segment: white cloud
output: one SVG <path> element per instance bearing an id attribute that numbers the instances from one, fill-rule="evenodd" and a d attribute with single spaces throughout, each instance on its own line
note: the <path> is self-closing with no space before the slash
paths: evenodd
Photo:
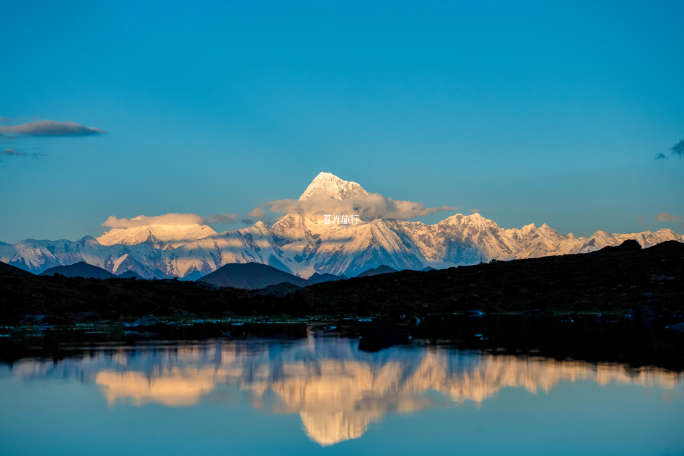
<path id="1" fill-rule="evenodd" d="M 101 226 L 112 228 L 128 228 L 153 225 L 186 225 L 197 224 L 202 225 L 222 223 L 223 224 L 232 222 L 237 220 L 237 214 L 214 214 L 206 218 L 195 214 L 188 214 L 171 213 L 163 215 L 150 217 L 142 215 L 132 218 L 118 218 L 112 215 Z"/>
<path id="2" fill-rule="evenodd" d="M 247 214 L 248 217 L 262 217 L 265 215 L 265 211 L 261 208 L 260 207 L 256 207 L 249 212 Z"/>
<path id="3" fill-rule="evenodd" d="M 233 213 L 233 214 L 226 213 L 222 214 L 214 214 L 206 218 L 206 224 L 226 224 L 231 223 L 237 220 L 238 214 Z"/>
<path id="4" fill-rule="evenodd" d="M 19 125 L 9 126 L 0 126 L 0 133 L 12 135 L 33 136 L 83 136 L 100 135 L 108 132 L 100 129 L 89 127 L 73 122 L 64 122 L 49 120 L 43 120 L 41 121 L 31 122 Z"/>
<path id="5" fill-rule="evenodd" d="M 658 221 L 664 222 L 667 221 L 678 221 L 682 219 L 682 215 L 672 215 L 666 212 L 662 212 L 660 213 L 655 215 L 654 218 Z"/>

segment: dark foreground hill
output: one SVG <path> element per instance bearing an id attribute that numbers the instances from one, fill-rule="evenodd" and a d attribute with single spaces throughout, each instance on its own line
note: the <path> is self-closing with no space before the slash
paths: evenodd
<path id="1" fill-rule="evenodd" d="M 229 287 L 253 290 L 259 289 L 285 282 L 301 287 L 307 286 L 308 282 L 304 279 L 295 276 L 270 266 L 258 263 L 246 263 L 240 264 L 234 263 L 225 265 L 213 272 L 199 279 L 198 281 L 221 287 Z"/>
<path id="2" fill-rule="evenodd" d="M 8 276 L 12 275 L 17 276 L 32 276 L 33 274 L 29 272 L 8 264 L 0 262 L 0 275 L 4 275 Z"/>
<path id="3" fill-rule="evenodd" d="M 65 277 L 80 277 L 85 278 L 108 279 L 116 276 L 102 268 L 83 262 L 79 262 L 74 264 L 65 266 L 59 266 L 48 269 L 39 275 L 46 276 L 54 276 L 55 274 L 59 274 Z"/>
<path id="4" fill-rule="evenodd" d="M 96 312 L 86 318 L 105 319 L 131 318 L 152 313 L 157 316 L 175 315 L 181 310 L 204 316 L 236 313 L 242 315 L 401 315 L 413 315 L 423 318 L 431 314 L 443 314 L 480 308 L 486 312 L 518 312 L 531 309 L 547 309 L 551 311 L 625 311 L 651 308 L 662 314 L 684 308 L 684 244 L 671 241 L 644 250 L 610 249 L 589 254 L 539 258 L 429 271 L 403 271 L 367 277 L 321 283 L 287 293 L 260 294 L 256 291 L 231 288 L 216 288 L 203 282 L 193 283 L 171 280 L 147 281 L 115 279 L 105 280 L 25 275 L 0 275 L 0 322 L 20 322 L 27 313 L 77 318 L 84 312 Z"/>

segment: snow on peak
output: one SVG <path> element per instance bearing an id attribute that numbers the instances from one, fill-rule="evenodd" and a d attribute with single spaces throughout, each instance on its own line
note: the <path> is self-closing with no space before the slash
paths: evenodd
<path id="1" fill-rule="evenodd" d="M 187 243 L 211 236 L 217 233 L 207 225 L 193 224 L 187 225 L 151 225 L 127 228 L 114 228 L 100 236 L 97 240 L 101 244 L 107 246 L 120 244 L 127 245 L 135 245 L 144 243 L 150 240 L 159 241 L 154 243 L 155 247 L 161 249 L 175 248 Z"/>
<path id="2" fill-rule="evenodd" d="M 343 180 L 331 173 L 321 172 L 311 183 L 299 199 L 300 201 L 308 199 L 316 195 L 325 195 L 338 200 L 343 200 L 354 197 L 365 196 L 369 194 L 357 183 Z"/>
<path id="3" fill-rule="evenodd" d="M 545 223 L 540 227 L 540 231 L 541 231 L 548 234 L 558 234 L 556 231 Z"/>

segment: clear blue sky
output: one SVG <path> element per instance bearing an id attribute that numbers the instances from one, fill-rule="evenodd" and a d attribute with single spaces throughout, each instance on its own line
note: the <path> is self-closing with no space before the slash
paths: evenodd
<path id="1" fill-rule="evenodd" d="M 98 235 L 107 217 L 155 216 L 171 212 L 205 214 L 246 211 L 270 199 L 297 198 L 319 171 L 327 171 L 389 197 L 422 202 L 428 206 L 457 205 L 464 214 L 475 208 L 504 228 L 546 223 L 561 232 L 587 236 L 598 230 L 629 232 L 667 228 L 683 233 L 682 221 L 662 222 L 653 219 L 658 212 L 684 216 L 684 157 L 673 156 L 668 149 L 684 137 L 684 2 L 545 2 L 158 2 L 35 2 L 3 0 L 1 5 L 2 67 L 0 74 L 0 116 L 8 126 L 40 120 L 69 121 L 109 132 L 104 135 L 73 137 L 0 137 L 0 150 L 27 152 L 24 156 L 0 154 L 0 241 L 15 242 L 25 238 L 54 239 Z M 423 219 L 431 224 L 453 213 L 440 213 Z M 214 227 L 219 230 L 242 227 L 238 224 Z"/>

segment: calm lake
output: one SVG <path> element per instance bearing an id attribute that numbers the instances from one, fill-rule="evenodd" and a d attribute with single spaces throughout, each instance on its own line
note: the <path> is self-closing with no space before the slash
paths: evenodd
<path id="1" fill-rule="evenodd" d="M 455 342 L 420 339 L 374 352 L 359 350 L 360 338 L 318 330 L 309 324 L 298 337 L 250 337 L 236 340 L 224 337 L 195 340 L 158 340 L 154 337 L 102 337 L 92 330 L 92 337 L 57 337 L 46 343 L 45 335 L 27 335 L 22 341 L 3 344 L 0 366 L 0 454 L 7 455 L 228 455 L 370 454 L 375 455 L 457 454 L 474 455 L 684 455 L 684 376 L 681 371 L 650 365 L 635 368 L 620 363 L 546 357 L 538 353 L 511 354 L 505 348 L 465 349 Z"/>

